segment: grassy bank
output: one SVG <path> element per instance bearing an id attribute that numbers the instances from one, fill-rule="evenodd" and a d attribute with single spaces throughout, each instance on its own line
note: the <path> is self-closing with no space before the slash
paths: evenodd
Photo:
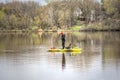
<path id="1" fill-rule="evenodd" d="M 120 25 L 119 21 L 117 21 L 111 20 L 113 21 L 107 20 L 108 21 L 98 22 L 90 23 L 86 25 L 84 24 L 75 25 L 73 26 L 69 29 L 65 28 L 59 29 L 58 30 L 56 26 L 55 28 L 55 26 L 48 29 L 43 29 L 45 30 L 41 29 L 37 28 L 39 27 L 33 26 L 31 30 L 27 29 L 19 30 L 0 30 L 0 33 L 19 33 L 34 32 L 43 32 L 41 31 L 48 32 L 59 32 L 64 31 L 66 32 L 69 31 L 67 32 L 72 31 L 81 31 L 85 32 L 89 31 L 87 32 L 92 31 L 92 32 L 95 31 L 120 31 Z"/>
<path id="2" fill-rule="evenodd" d="M 0 33 L 28 33 L 33 31 L 27 30 L 0 30 Z"/>
<path id="3" fill-rule="evenodd" d="M 113 22 L 109 23 L 111 22 L 107 23 L 107 26 L 105 22 L 97 22 L 95 23 L 90 23 L 86 25 L 85 24 L 79 25 L 81 26 L 76 25 L 71 28 L 72 31 L 120 31 L 120 25 L 119 27 L 118 23 L 111 23 Z M 108 26 L 108 24 L 109 24 L 109 25 Z"/>

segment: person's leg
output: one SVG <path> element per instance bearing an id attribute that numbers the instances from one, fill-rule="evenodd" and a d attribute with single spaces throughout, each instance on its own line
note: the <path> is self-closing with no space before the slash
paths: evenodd
<path id="1" fill-rule="evenodd" d="M 64 42 L 62 42 L 62 49 L 64 49 Z"/>
<path id="2" fill-rule="evenodd" d="M 66 48 L 65 47 L 65 42 L 62 42 L 62 49 Z"/>

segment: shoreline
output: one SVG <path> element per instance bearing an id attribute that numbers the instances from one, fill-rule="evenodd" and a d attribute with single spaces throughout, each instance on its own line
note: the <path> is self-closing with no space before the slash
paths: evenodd
<path id="1" fill-rule="evenodd" d="M 62 31 L 69 32 L 73 31 L 74 33 L 74 31 L 79 32 L 110 32 L 111 31 L 116 32 L 114 31 L 119 32 L 120 30 L 120 29 L 99 29 L 89 28 L 85 28 L 87 29 L 74 30 L 62 30 L 64 29 L 60 30 L 47 30 L 37 31 L 37 30 L 35 31 L 29 30 L 30 31 L 26 30 L 22 31 L 24 30 L 0 30 L 0 34 L 1 32 L 6 33 L 10 33 L 14 32 L 15 33 L 19 33 L 32 32 L 55 32 Z"/>

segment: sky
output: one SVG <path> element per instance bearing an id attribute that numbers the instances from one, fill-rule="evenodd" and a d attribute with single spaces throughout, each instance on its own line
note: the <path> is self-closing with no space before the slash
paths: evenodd
<path id="1" fill-rule="evenodd" d="M 46 4 L 45 0 L 20 0 L 23 1 L 31 1 L 40 2 L 38 3 L 43 5 Z M 0 2 L 5 2 L 7 0 L 0 0 Z M 96 0 L 99 2 L 101 2 L 101 0 Z M 8 0 L 8 1 L 9 1 L 10 0 Z"/>

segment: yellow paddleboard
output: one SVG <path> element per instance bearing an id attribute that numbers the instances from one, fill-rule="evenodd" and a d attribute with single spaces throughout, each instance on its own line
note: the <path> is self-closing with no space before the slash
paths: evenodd
<path id="1" fill-rule="evenodd" d="M 49 49 L 48 52 L 81 52 L 82 49 L 80 48 L 74 48 L 76 49 L 72 48 L 74 49 Z"/>

